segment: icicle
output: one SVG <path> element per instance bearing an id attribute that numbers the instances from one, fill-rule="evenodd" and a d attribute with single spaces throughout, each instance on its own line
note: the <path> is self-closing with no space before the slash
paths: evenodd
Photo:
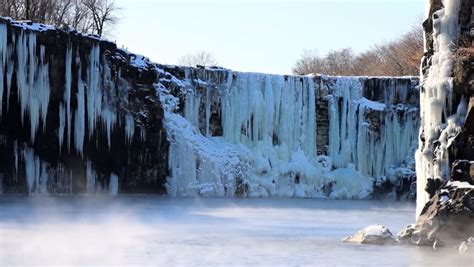
<path id="1" fill-rule="evenodd" d="M 146 141 L 146 129 L 143 127 L 141 127 L 140 130 L 140 137 L 142 142 Z"/>
<path id="2" fill-rule="evenodd" d="M 28 193 L 31 194 L 35 192 L 39 186 L 40 172 L 40 162 L 38 158 L 34 155 L 34 150 L 25 146 L 23 150 L 23 157 L 25 165 L 26 180 L 27 184 Z"/>
<path id="3" fill-rule="evenodd" d="M 41 119 L 43 124 L 43 131 L 46 127 L 46 120 L 49 102 L 50 91 L 49 84 L 49 68 L 45 61 L 45 50 L 44 46 L 40 46 L 40 54 L 36 55 L 36 37 L 34 33 L 27 33 L 21 32 L 17 42 L 17 77 L 18 95 L 20 102 L 22 123 L 27 111 L 29 115 L 31 142 L 34 143 L 36 135 Z"/>
<path id="4" fill-rule="evenodd" d="M 87 164 L 86 172 L 87 184 L 87 194 L 93 194 L 95 190 L 95 186 L 97 175 L 93 168 L 92 169 L 92 164 L 88 159 Z"/>
<path id="5" fill-rule="evenodd" d="M 39 177 L 39 191 L 38 193 L 42 194 L 46 194 L 47 192 L 47 187 L 49 178 L 49 174 L 48 172 L 49 166 L 48 164 L 43 162 L 41 163 L 40 162 L 38 158 L 38 163 L 40 163 L 41 165 L 41 174 Z"/>
<path id="6" fill-rule="evenodd" d="M 185 106 L 184 115 L 188 121 L 189 121 L 195 126 L 199 129 L 199 116 L 200 116 L 199 112 L 199 108 L 201 99 L 200 95 L 195 92 L 188 92 L 190 93 L 186 94 L 185 101 Z"/>
<path id="7" fill-rule="evenodd" d="M 70 46 L 69 45 L 66 52 L 65 67 L 65 87 L 63 101 L 65 102 L 66 106 L 66 110 L 67 132 L 67 145 L 68 151 L 70 151 L 70 147 L 72 132 L 71 126 L 72 122 L 71 99 L 72 76 L 72 50 Z"/>
<path id="8" fill-rule="evenodd" d="M 109 194 L 116 196 L 119 192 L 119 178 L 115 173 L 111 173 L 109 183 Z"/>
<path id="9" fill-rule="evenodd" d="M 7 111 L 9 108 L 10 94 L 12 82 L 13 74 L 14 70 L 14 66 L 13 61 L 12 63 L 10 57 L 13 53 L 13 50 L 15 46 L 14 38 L 12 38 L 12 43 L 8 48 L 8 60 L 6 76 L 7 92 Z"/>
<path id="10" fill-rule="evenodd" d="M 61 153 L 61 149 L 63 144 L 64 138 L 64 134 L 66 119 L 66 111 L 63 104 L 61 103 L 59 106 L 59 129 L 58 133 L 59 145 L 59 153 Z"/>
<path id="11" fill-rule="evenodd" d="M 127 114 L 125 117 L 125 134 L 127 143 L 131 144 L 131 142 L 132 142 L 135 129 L 135 124 L 133 116 L 131 114 Z"/>
<path id="12" fill-rule="evenodd" d="M 101 114 L 102 120 L 106 129 L 107 134 L 108 146 L 110 149 L 111 145 L 111 136 L 114 125 L 115 126 L 117 119 L 116 113 L 107 108 L 101 111 L 103 112 Z"/>
<path id="13" fill-rule="evenodd" d="M 78 67 L 78 92 L 76 97 L 77 99 L 77 108 L 75 112 L 74 138 L 75 144 L 75 148 L 78 153 L 82 155 L 83 154 L 83 150 L 85 134 L 85 100 L 84 83 L 80 77 L 81 71 L 81 66 L 78 57 L 77 61 Z"/>
<path id="14" fill-rule="evenodd" d="M 19 160 L 18 149 L 17 142 L 15 139 L 14 146 L 14 154 L 15 170 L 15 181 L 18 182 L 18 173 L 19 169 L 18 168 Z"/>
<path id="15" fill-rule="evenodd" d="M 0 23 L 0 119 L 2 116 L 3 104 L 4 84 L 6 69 L 5 71 L 7 60 L 8 51 L 8 47 L 7 38 L 8 38 L 6 25 L 2 23 Z"/>
<path id="16" fill-rule="evenodd" d="M 98 44 L 94 44 L 91 50 L 89 57 L 89 64 L 87 67 L 87 105 L 88 127 L 89 133 L 88 137 L 91 138 L 93 134 L 97 121 L 101 114 L 102 108 L 102 97 L 100 79 L 100 48 Z"/>

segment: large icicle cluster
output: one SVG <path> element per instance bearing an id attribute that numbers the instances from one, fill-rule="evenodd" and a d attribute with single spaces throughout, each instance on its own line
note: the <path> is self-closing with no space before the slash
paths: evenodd
<path id="1" fill-rule="evenodd" d="M 363 95 L 365 84 L 357 79 L 340 77 L 335 79 L 332 95 L 328 95 L 330 128 L 329 155 L 335 168 L 339 168 L 354 164 L 356 169 L 364 175 L 377 178 L 381 177 L 390 178 L 396 182 L 395 172 L 394 167 L 399 167 L 401 163 L 408 165 L 413 164 L 412 157 L 418 133 L 418 109 L 406 103 L 401 105 L 400 102 L 407 102 L 410 86 L 397 86 L 396 81 L 391 79 L 382 89 L 384 94 L 378 102 L 367 99 Z M 368 123 L 365 117 L 369 111 L 378 115 L 383 122 L 373 131 L 373 125 Z M 401 171 L 408 171 L 404 167 Z"/>
<path id="2" fill-rule="evenodd" d="M 8 32 L 5 24 L 0 23 L 0 77 L 1 81 L 0 86 L 0 117 L 3 109 L 3 97 L 6 83 L 6 102 L 9 103 L 13 72 L 16 72 L 16 80 L 18 100 L 21 108 L 21 118 L 23 125 L 26 117 L 30 125 L 30 134 L 31 142 L 34 142 L 41 121 L 43 127 L 43 131 L 46 127 L 46 120 L 50 94 L 49 71 L 48 64 L 45 60 L 45 48 L 42 44 L 37 48 L 36 36 L 33 32 L 22 31 L 20 34 L 11 36 L 12 42 L 8 45 Z"/>
<path id="3" fill-rule="evenodd" d="M 57 179 L 65 181 L 83 172 L 87 177 L 87 186 L 77 190 L 91 193 L 97 191 L 95 181 L 99 176 L 94 169 L 97 164 L 108 164 L 104 167 L 109 185 L 102 188 L 108 188 L 114 195 L 120 191 L 121 176 L 128 172 L 125 167 L 119 166 L 112 169 L 104 158 L 99 158 L 114 151 L 112 141 L 117 142 L 117 136 L 123 137 L 123 148 L 115 149 L 124 154 L 116 157 L 129 162 L 135 159 L 127 158 L 134 139 L 137 115 L 131 109 L 147 111 L 148 107 L 142 103 L 140 107 L 132 107 L 130 101 L 130 90 L 135 87 L 130 82 L 143 73 L 155 73 L 146 62 L 137 67 L 129 52 L 116 49 L 114 44 L 74 32 L 63 32 L 52 27 L 29 22 L 15 22 L 10 19 L 0 18 L 0 122 L 0 138 L 13 134 L 22 133 L 1 144 L 5 151 L 15 151 L 15 172 L 5 163 L 0 165 L 0 176 L 4 178 L 2 184 L 20 184 L 18 177 L 25 177 L 26 191 L 30 193 L 62 192 L 71 194 L 73 185 L 53 187 L 52 173 L 68 173 Z M 76 158 L 83 162 L 80 172 L 73 173 L 61 164 L 67 162 L 77 169 Z M 152 126 L 161 124 L 161 118 L 153 114 L 155 121 L 146 121 Z M 143 98 L 157 98 L 152 91 L 142 93 Z M 128 72 L 123 77 L 121 68 Z M 50 155 L 51 151 L 57 151 L 57 155 Z M 140 148 L 133 153 L 142 153 Z M 140 171 L 141 167 L 131 166 Z M 145 128 L 141 132 L 145 137 Z M 139 87 L 145 84 L 140 81 Z M 14 187 L 12 190 L 22 191 Z M 147 83 L 152 85 L 153 81 Z M 139 99 L 141 95 L 134 98 Z"/>
<path id="4" fill-rule="evenodd" d="M 425 190 L 428 178 L 447 180 L 450 169 L 448 160 L 447 147 L 461 129 L 462 121 L 466 112 L 466 103 L 463 98 L 456 110 L 452 110 L 453 78 L 452 72 L 454 61 L 454 50 L 459 36 L 458 17 L 461 1 L 459 0 L 443 0 L 444 7 L 433 14 L 433 39 L 434 53 L 431 59 L 431 65 L 426 76 L 422 77 L 421 84 L 423 89 L 420 93 L 421 127 L 421 139 L 420 146 L 416 153 L 417 169 L 417 216 L 430 198 Z"/>
<path id="5" fill-rule="evenodd" d="M 367 78 L 268 75 L 256 73 L 242 73 L 223 70 L 206 70 L 186 69 L 184 81 L 164 76 L 158 85 L 162 95 L 162 101 L 167 108 L 166 125 L 170 141 L 170 161 L 169 194 L 181 196 L 223 196 L 237 194 L 251 196 L 368 198 L 377 181 L 391 180 L 395 184 L 407 173 L 413 175 L 413 153 L 415 148 L 418 129 L 417 108 L 413 106 L 395 105 L 406 100 L 412 84 L 397 87 L 394 82 L 388 82 L 386 88 L 379 88 L 383 93 L 379 103 L 363 97 Z M 328 154 L 317 154 L 318 115 L 318 101 L 326 102 L 329 122 Z M 381 125 L 374 127 L 366 121 L 369 114 L 373 114 L 380 119 Z M 166 88 L 180 87 L 182 91 L 170 93 Z M 183 109 L 182 116 L 175 113 L 180 105 Z M 221 134 L 215 134 L 217 128 L 222 127 Z M 216 126 L 216 116 L 221 118 Z"/>

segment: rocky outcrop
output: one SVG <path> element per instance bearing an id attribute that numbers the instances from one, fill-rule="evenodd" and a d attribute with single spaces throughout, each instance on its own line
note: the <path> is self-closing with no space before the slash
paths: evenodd
<path id="1" fill-rule="evenodd" d="M 457 181 L 453 182 L 449 182 L 437 190 L 423 209 L 416 225 L 408 226 L 400 235 L 400 240 L 409 242 L 410 244 L 434 246 L 436 247 L 444 245 L 452 246 L 460 244 L 463 240 L 467 240 L 470 236 L 474 235 L 474 186 L 467 182 L 462 182 Z"/>
<path id="2" fill-rule="evenodd" d="M 473 37 L 470 33 L 474 24 L 473 17 L 474 1 L 466 0 L 455 0 L 449 1 L 431 0 L 430 15 L 424 24 L 426 40 L 426 52 L 423 61 L 423 75 L 421 83 L 421 122 L 420 147 L 417 153 L 417 174 L 418 192 L 417 209 L 418 219 L 416 224 L 408 227 L 400 235 L 401 239 L 417 245 L 428 245 L 436 247 L 443 245 L 457 245 L 474 235 L 474 95 L 474 48 Z"/>
<path id="3" fill-rule="evenodd" d="M 27 22 L 18 23 L 7 19 L 0 19 L 0 182 L 5 193 L 91 193 L 99 191 L 108 191 L 124 193 L 165 193 L 165 178 L 168 173 L 168 144 L 163 126 L 163 111 L 153 85 L 157 77 L 156 69 L 139 57 L 117 48 L 115 44 L 89 36 L 60 30 L 49 26 Z"/>

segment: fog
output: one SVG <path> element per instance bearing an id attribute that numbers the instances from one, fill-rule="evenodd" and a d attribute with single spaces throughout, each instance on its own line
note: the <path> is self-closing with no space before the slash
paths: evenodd
<path id="1" fill-rule="evenodd" d="M 199 266 L 218 265 L 270 265 L 274 266 L 325 265 L 364 265 L 423 266 L 427 264 L 469 265 L 473 263 L 472 258 L 458 256 L 456 248 L 446 248 L 444 252 L 434 252 L 430 249 L 405 246 L 368 246 L 340 243 L 341 239 L 370 224 L 383 223 L 395 232 L 414 220 L 415 205 L 407 203 L 356 201 L 273 199 L 176 199 L 140 196 L 128 197 L 10 197 L 0 196 L 0 265 L 147 265 L 151 266 L 164 265 Z"/>

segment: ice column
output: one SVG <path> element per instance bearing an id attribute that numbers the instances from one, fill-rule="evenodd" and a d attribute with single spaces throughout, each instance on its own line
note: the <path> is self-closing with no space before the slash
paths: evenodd
<path id="1" fill-rule="evenodd" d="M 17 77 L 18 95 L 21 107 L 21 115 L 23 120 L 28 110 L 31 132 L 31 142 L 34 142 L 35 138 L 41 119 L 43 123 L 43 129 L 46 129 L 46 120 L 49 102 L 50 91 L 49 84 L 49 69 L 48 65 L 45 61 L 45 47 L 41 45 L 39 55 L 37 54 L 36 37 L 34 33 L 29 33 L 21 32 L 17 41 Z"/>
<path id="2" fill-rule="evenodd" d="M 0 119 L 2 115 L 2 111 L 3 107 L 2 108 L 4 90 L 6 67 L 8 51 L 7 37 L 8 39 L 6 25 L 2 23 L 1 25 L 0 23 Z"/>

